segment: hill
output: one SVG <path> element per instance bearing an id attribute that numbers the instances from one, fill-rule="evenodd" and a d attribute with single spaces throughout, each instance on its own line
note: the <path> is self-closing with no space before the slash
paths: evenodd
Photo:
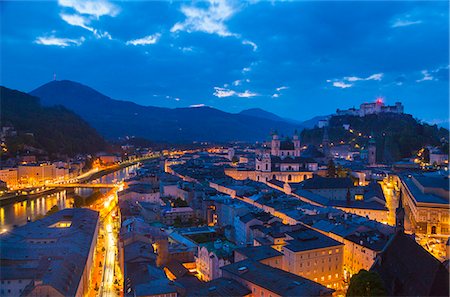
<path id="1" fill-rule="evenodd" d="M 377 147 L 377 159 L 387 163 L 410 157 L 416 153 L 421 148 L 428 145 L 441 147 L 443 150 L 448 152 L 448 139 L 449 131 L 436 125 L 430 125 L 414 119 L 412 115 L 404 114 L 396 114 L 384 113 L 386 114 L 368 115 L 364 117 L 352 116 L 334 116 L 330 118 L 329 123 L 328 131 L 330 143 L 339 144 L 350 144 L 351 146 L 362 147 L 366 146 L 371 135 L 375 139 Z M 323 129 L 315 128 L 302 130 L 302 140 L 303 144 L 321 144 L 323 137 Z M 350 130 L 344 129 L 344 124 L 350 124 Z"/>
<path id="2" fill-rule="evenodd" d="M 62 154 L 72 156 L 79 153 L 94 153 L 102 150 L 106 148 L 106 143 L 102 137 L 80 117 L 62 106 L 46 107 L 41 106 L 39 98 L 14 90 L 9 89 L 4 87 L 0 87 L 1 109 L 1 122 L 2 126 L 8 126 L 12 125 L 17 132 L 17 136 L 11 136 L 6 138 L 6 142 L 8 150 L 8 155 L 15 156 L 17 152 L 24 150 L 28 147 L 31 147 L 43 150 L 51 155 Z"/>
<path id="3" fill-rule="evenodd" d="M 238 114 L 256 117 L 266 119 L 278 121 L 286 121 L 286 120 L 279 116 L 275 114 L 264 110 L 260 108 L 253 108 L 249 109 L 243 110 Z"/>
<path id="4" fill-rule="evenodd" d="M 215 142 L 236 141 L 253 141 L 265 139 L 271 131 L 276 129 L 281 133 L 292 134 L 295 129 L 299 130 L 300 126 L 283 120 L 263 118 L 245 114 L 232 114 L 209 107 L 183 108 L 177 108 L 173 109 L 139 105 L 128 101 L 115 100 L 98 92 L 87 86 L 71 81 L 52 81 L 29 93 L 40 98 L 43 104 L 48 106 L 63 105 L 79 114 L 105 137 L 112 139 L 128 135 L 144 138 L 154 141 L 165 141 L 175 143 L 198 141 L 211 141 Z"/>

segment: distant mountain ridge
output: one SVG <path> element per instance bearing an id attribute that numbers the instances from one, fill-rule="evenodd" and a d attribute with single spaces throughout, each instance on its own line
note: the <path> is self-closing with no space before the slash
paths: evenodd
<path id="1" fill-rule="evenodd" d="M 126 136 L 133 136 L 145 138 L 154 141 L 176 142 L 209 141 L 219 142 L 234 141 L 254 141 L 266 139 L 270 132 L 276 129 L 282 134 L 291 135 L 295 129 L 301 130 L 301 125 L 287 121 L 273 114 L 269 118 L 266 111 L 266 117 L 256 116 L 252 114 L 245 113 L 232 114 L 209 107 L 183 108 L 167 108 L 139 105 L 133 102 L 117 100 L 104 95 L 89 87 L 76 82 L 64 80 L 50 82 L 34 90 L 30 94 L 40 98 L 42 103 L 47 106 L 62 105 L 78 114 L 94 127 L 105 137 L 111 139 Z"/>
<path id="2" fill-rule="evenodd" d="M 107 144 L 101 136 L 80 117 L 69 110 L 62 106 L 44 107 L 40 104 L 39 98 L 30 95 L 19 91 L 9 89 L 5 87 L 0 87 L 0 91 L 1 107 L 0 112 L 1 124 L 7 126 L 12 125 L 17 132 L 17 136 L 8 136 L 6 140 L 8 148 L 8 154 L 14 157 L 17 152 L 26 150 L 26 147 L 32 147 L 46 151 L 49 155 L 67 155 L 72 156 L 83 153 L 95 153 L 107 148 Z"/>

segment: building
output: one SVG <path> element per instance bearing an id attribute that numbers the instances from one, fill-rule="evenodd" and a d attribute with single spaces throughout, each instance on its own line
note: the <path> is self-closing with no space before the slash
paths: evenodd
<path id="1" fill-rule="evenodd" d="M 340 116 L 345 115 L 349 115 L 363 117 L 367 115 L 374 114 L 387 113 L 391 113 L 404 114 L 404 108 L 401 102 L 396 102 L 394 106 L 389 106 L 385 105 L 382 99 L 378 98 L 375 102 L 369 103 L 362 103 L 359 109 L 352 108 L 345 110 L 337 110 L 336 115 Z"/>
<path id="2" fill-rule="evenodd" d="M 433 165 L 444 165 L 448 166 L 449 156 L 448 154 L 441 151 L 440 149 L 436 148 L 431 148 L 429 152 L 430 152 L 429 157 L 430 157 L 430 161 L 429 163 Z"/>
<path id="3" fill-rule="evenodd" d="M 449 292 L 449 273 L 447 269 L 443 264 L 424 249 L 412 238 L 399 230 L 390 240 L 384 249 L 377 257 L 373 265 L 370 270 L 379 274 L 384 284 L 387 296 L 448 296 Z"/>
<path id="4" fill-rule="evenodd" d="M 210 281 L 222 277 L 222 272 L 220 268 L 233 262 L 233 250 L 235 249 L 235 245 L 230 242 L 217 239 L 216 241 L 203 243 L 198 246 L 198 254 L 195 260 L 198 274 L 199 278 L 204 281 Z"/>
<path id="5" fill-rule="evenodd" d="M 234 262 L 238 262 L 246 259 L 250 259 L 275 268 L 283 269 L 283 253 L 280 252 L 268 245 L 260 245 L 258 246 L 252 246 L 240 248 L 234 250 Z"/>
<path id="6" fill-rule="evenodd" d="M 242 285 L 238 282 L 232 279 L 222 278 L 218 278 L 211 281 L 202 284 L 201 288 L 191 291 L 193 292 L 188 292 L 187 296 L 205 297 L 205 296 L 228 297 L 232 296 L 235 297 L 248 297 L 252 296 L 250 290 L 246 287 Z"/>
<path id="7" fill-rule="evenodd" d="M 374 221 L 369 220 L 366 218 L 351 214 L 334 212 L 325 212 L 327 213 L 312 215 L 307 215 L 298 219 L 313 229 L 332 238 L 344 244 L 343 264 L 344 274 L 344 279 L 349 280 L 352 275 L 357 273 L 362 269 L 369 270 L 373 263 L 375 258 L 383 249 L 387 243 L 390 237 L 394 232 L 394 228 L 390 226 Z"/>
<path id="8" fill-rule="evenodd" d="M 256 167 L 255 177 L 257 181 L 268 181 L 272 179 L 289 182 L 299 182 L 311 177 L 312 176 L 312 172 L 318 170 L 318 163 L 313 159 L 301 157 L 301 149 L 299 137 L 296 131 L 292 139 L 287 138 L 283 140 L 280 139 L 277 133 L 273 133 L 270 149 L 264 149 L 257 154 L 255 163 Z"/>
<path id="9" fill-rule="evenodd" d="M 111 165 L 116 164 L 116 163 L 121 161 L 121 158 L 118 156 L 114 155 L 102 154 L 103 155 L 99 155 L 98 157 L 101 163 L 105 165 Z"/>
<path id="10" fill-rule="evenodd" d="M 287 296 L 331 296 L 334 290 L 325 287 L 315 282 L 302 277 L 277 268 L 272 267 L 250 259 L 241 261 L 222 267 L 224 277 L 232 279 L 238 282 L 247 288 L 252 292 L 252 296 L 270 297 Z"/>
<path id="11" fill-rule="evenodd" d="M 249 213 L 239 217 L 234 217 L 235 237 L 235 242 L 240 246 L 245 246 L 252 245 L 254 240 L 253 235 L 251 228 L 252 226 L 259 225 L 269 224 L 275 221 L 280 221 L 280 219 L 275 217 L 268 213 L 262 212 L 258 213 Z"/>
<path id="12" fill-rule="evenodd" d="M 340 288 L 343 278 L 343 270 L 344 244 L 316 231 L 306 228 L 287 233 L 286 244 L 282 247 L 283 259 L 283 269 L 294 274 L 301 276 L 319 283 L 330 288 L 336 289 Z"/>
<path id="13" fill-rule="evenodd" d="M 18 184 L 18 169 L 16 168 L 8 168 L 6 169 L 1 169 L 0 172 L 0 181 L 2 181 L 6 183 L 7 187 L 11 188 L 12 187 L 16 187 Z"/>
<path id="14" fill-rule="evenodd" d="M 175 208 L 171 208 L 163 210 L 161 216 L 162 220 L 162 224 L 163 223 L 170 226 L 177 222 L 180 223 L 187 223 L 195 218 L 194 211 L 191 207 L 173 207 Z"/>
<path id="15" fill-rule="evenodd" d="M 160 198 L 160 191 L 159 187 L 151 184 L 143 183 L 133 183 L 127 188 L 122 191 L 118 192 L 118 196 L 119 200 L 127 200 L 133 203 L 140 202 L 145 202 L 157 204 L 162 204 L 162 200 Z"/>
<path id="16" fill-rule="evenodd" d="M 0 236 L 1 242 L 0 256 L 1 262 L 1 287 L 0 296 L 31 296 L 35 297 L 42 296 L 86 296 L 90 280 L 92 264 L 95 263 L 94 254 L 97 240 L 99 223 L 99 213 L 82 207 L 74 209 L 65 209 L 47 217 L 14 229 Z"/>
<path id="17" fill-rule="evenodd" d="M 18 166 L 18 179 L 19 183 L 24 184 L 34 185 L 42 183 L 55 179 L 55 173 L 56 169 L 54 164 L 40 163 L 42 164 L 26 164 Z"/>
<path id="18" fill-rule="evenodd" d="M 368 163 L 371 167 L 372 166 L 376 165 L 376 145 L 375 138 L 372 136 L 371 136 L 368 143 Z"/>
<path id="19" fill-rule="evenodd" d="M 315 175 L 314 174 L 313 178 L 308 179 L 297 185 L 292 185 L 291 187 L 309 191 L 315 194 L 320 195 L 331 200 L 346 200 L 349 192 L 351 197 L 355 197 L 358 193 L 358 190 L 355 186 L 353 182 L 350 178 L 327 178 Z"/>
<path id="20" fill-rule="evenodd" d="M 405 207 L 406 213 L 414 233 L 428 235 L 450 237 L 449 204 L 449 180 L 447 176 L 430 176 L 422 174 L 415 174 L 413 175 L 402 175 L 398 176 L 399 185 L 401 190 L 402 199 Z"/>

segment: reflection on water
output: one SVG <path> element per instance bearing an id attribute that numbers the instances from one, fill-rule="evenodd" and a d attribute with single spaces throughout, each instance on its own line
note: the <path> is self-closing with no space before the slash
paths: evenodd
<path id="1" fill-rule="evenodd" d="M 60 210 L 61 209 L 72 207 L 74 201 L 73 194 L 69 194 L 66 190 L 62 190 L 62 191 L 47 195 L 39 196 L 31 200 L 11 204 L 0 207 L 0 231 L 3 229 L 10 229 L 15 225 L 19 226 L 20 225 L 26 224 L 28 216 L 31 220 L 35 220 L 39 215 L 44 215 L 56 204 Z M 112 183 L 119 182 L 131 176 L 137 170 L 137 165 L 133 165 L 102 177 L 94 181 L 97 183 Z M 90 195 L 93 190 L 88 188 L 76 188 L 73 192 L 77 195 L 86 197 Z M 107 191 L 107 189 L 101 191 Z"/>
<path id="2" fill-rule="evenodd" d="M 66 190 L 64 190 L 59 192 L 47 195 L 30 200 L 7 205 L 0 208 L 0 223 L 3 228 L 9 229 L 15 225 L 21 225 L 26 223 L 28 217 L 32 220 L 41 215 L 45 215 L 55 204 L 61 209 L 72 207 L 73 197 L 68 197 Z"/>

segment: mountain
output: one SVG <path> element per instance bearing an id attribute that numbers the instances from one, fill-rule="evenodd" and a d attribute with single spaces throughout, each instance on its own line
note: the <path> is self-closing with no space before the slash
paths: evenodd
<path id="1" fill-rule="evenodd" d="M 417 153 L 418 150 L 428 145 L 440 147 L 443 151 L 448 152 L 449 131 L 436 125 L 430 125 L 417 120 L 412 115 L 406 114 L 383 113 L 379 114 L 366 115 L 365 117 L 353 116 L 332 116 L 329 120 L 328 132 L 330 143 L 339 144 L 349 144 L 353 147 L 365 147 L 371 137 L 375 140 L 377 151 L 377 160 L 388 163 L 394 162 L 404 158 L 408 158 Z M 316 127 L 310 129 L 306 129 L 302 131 L 301 137 L 303 144 L 321 144 L 323 137 L 323 130 Z M 349 130 L 344 129 L 344 124 L 351 125 Z"/>
<path id="2" fill-rule="evenodd" d="M 253 141 L 265 139 L 275 128 L 282 134 L 291 135 L 295 129 L 299 129 L 300 125 L 291 123 L 281 119 L 269 119 L 246 114 L 233 114 L 221 111 L 210 107 L 180 108 L 175 109 L 140 105 L 127 101 L 115 100 L 79 83 L 65 80 L 63 81 L 53 81 L 33 90 L 30 94 L 39 97 L 45 106 L 62 105 L 72 110 L 81 116 L 105 137 L 112 139 L 125 136 L 133 136 L 145 138 L 154 141 L 181 142 L 204 141 Z"/>
<path id="3" fill-rule="evenodd" d="M 250 108 L 252 109 L 247 109 L 240 112 L 239 113 L 239 114 L 244 115 L 256 117 L 266 119 L 278 121 L 287 121 L 287 120 L 275 114 L 264 110 L 260 108 Z"/>
<path id="4" fill-rule="evenodd" d="M 71 156 L 81 153 L 94 153 L 102 150 L 106 148 L 106 143 L 102 137 L 80 117 L 62 106 L 46 107 L 41 106 L 39 98 L 30 95 L 19 91 L 9 89 L 5 87 L 0 87 L 1 108 L 0 113 L 2 126 L 12 126 L 17 132 L 17 136 L 12 135 L 6 138 L 8 152 L 12 157 L 19 151 L 26 150 L 28 146 L 42 150 L 50 154 L 63 154 Z"/>

